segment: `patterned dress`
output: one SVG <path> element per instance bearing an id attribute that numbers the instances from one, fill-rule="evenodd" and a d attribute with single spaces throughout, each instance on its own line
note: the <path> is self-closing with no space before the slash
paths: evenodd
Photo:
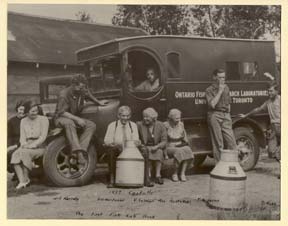
<path id="1" fill-rule="evenodd" d="M 180 163 L 185 160 L 193 159 L 194 157 L 193 153 L 189 145 L 181 145 L 185 142 L 187 143 L 187 138 L 185 130 L 184 125 L 181 121 L 177 125 L 173 126 L 168 122 L 165 122 L 164 124 L 167 130 L 168 141 L 166 150 L 169 157 L 173 157 L 175 159 Z"/>

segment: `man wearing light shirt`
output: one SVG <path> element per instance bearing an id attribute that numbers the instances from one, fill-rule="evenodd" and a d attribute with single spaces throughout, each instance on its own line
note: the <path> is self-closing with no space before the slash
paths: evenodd
<path id="1" fill-rule="evenodd" d="M 278 161 L 280 161 L 281 155 L 280 147 L 281 139 L 281 98 L 279 94 L 278 96 L 278 86 L 276 82 L 272 82 L 269 84 L 268 91 L 269 99 L 266 101 L 260 106 L 245 114 L 240 114 L 240 117 L 244 118 L 262 111 L 268 111 L 270 119 L 271 127 L 271 133 L 268 140 L 268 153 L 270 158 L 274 158 Z"/>
<path id="2" fill-rule="evenodd" d="M 131 111 L 130 107 L 126 106 L 121 106 L 118 110 L 118 120 L 110 123 L 108 126 L 104 140 L 105 147 L 108 147 L 109 160 L 108 165 L 109 163 L 109 172 L 110 176 L 108 186 L 108 188 L 114 187 L 115 177 L 116 164 L 116 160 L 117 156 L 121 153 L 127 140 L 134 140 L 137 146 L 140 144 L 138 131 L 137 126 L 134 122 L 130 121 L 131 115 Z"/>

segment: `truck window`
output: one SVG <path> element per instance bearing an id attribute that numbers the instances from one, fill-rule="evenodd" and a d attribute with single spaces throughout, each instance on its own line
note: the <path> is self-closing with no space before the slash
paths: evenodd
<path id="1" fill-rule="evenodd" d="M 230 61 L 232 62 L 226 62 L 226 72 L 227 80 L 246 81 L 257 80 L 258 78 L 258 63 L 256 62 L 234 62 Z"/>
<path id="2" fill-rule="evenodd" d="M 180 78 L 180 59 L 179 61 L 180 55 L 178 53 L 174 52 L 171 52 L 167 54 L 167 64 L 168 78 L 171 79 Z"/>
<path id="3" fill-rule="evenodd" d="M 129 80 L 130 84 L 128 85 L 130 92 L 137 93 L 144 92 L 148 95 L 142 94 L 138 94 L 142 96 L 142 95 L 149 96 L 150 94 L 159 90 L 161 85 L 161 78 L 160 69 L 158 64 L 154 57 L 145 51 L 133 50 L 128 53 L 128 62 L 130 70 L 129 71 Z"/>
<path id="4" fill-rule="evenodd" d="M 48 87 L 48 94 L 47 99 L 50 100 L 57 100 L 58 98 L 58 96 L 61 90 L 65 89 L 68 85 L 58 84 L 49 84 Z"/>
<path id="5" fill-rule="evenodd" d="M 120 62 L 119 58 L 111 58 L 113 59 L 103 60 L 100 62 L 91 62 L 90 67 L 90 76 L 89 87 L 93 93 L 96 92 L 100 92 L 107 91 L 116 90 L 120 89 L 120 82 L 121 84 L 120 77 Z"/>

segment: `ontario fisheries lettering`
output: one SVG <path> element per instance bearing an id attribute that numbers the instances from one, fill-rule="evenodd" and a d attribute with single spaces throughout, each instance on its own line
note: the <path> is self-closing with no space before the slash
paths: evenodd
<path id="1" fill-rule="evenodd" d="M 254 99 L 252 98 L 255 97 L 268 96 L 268 91 L 266 90 L 230 90 L 230 95 L 232 99 L 232 103 L 239 104 L 249 103 L 253 103 Z M 194 99 L 194 104 L 197 105 L 206 105 L 207 103 L 205 96 L 205 92 L 204 91 L 200 91 L 196 90 L 198 91 L 175 91 L 175 95 L 174 95 L 176 99 Z"/>

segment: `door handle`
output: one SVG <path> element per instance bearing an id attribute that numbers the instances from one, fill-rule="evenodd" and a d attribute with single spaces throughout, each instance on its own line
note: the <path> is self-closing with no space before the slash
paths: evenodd
<path id="1" fill-rule="evenodd" d="M 161 97 L 160 102 L 164 102 L 168 100 L 166 98 L 162 98 Z"/>

